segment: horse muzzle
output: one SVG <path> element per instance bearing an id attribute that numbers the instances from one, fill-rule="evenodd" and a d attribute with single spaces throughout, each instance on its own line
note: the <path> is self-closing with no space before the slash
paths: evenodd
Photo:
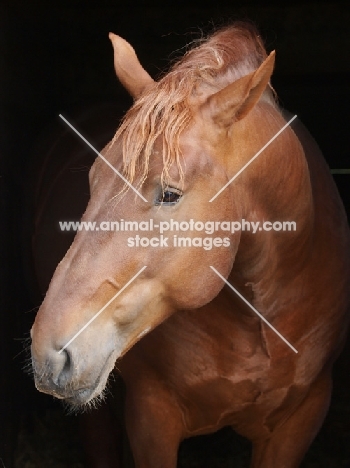
<path id="1" fill-rule="evenodd" d="M 45 360 L 39 360 L 35 358 L 32 349 L 32 364 L 36 388 L 40 391 L 61 399 L 74 406 L 82 406 L 101 394 L 105 387 L 110 373 L 114 366 L 116 358 L 115 353 L 111 352 L 100 366 L 94 364 L 94 366 L 89 366 L 87 359 L 79 359 L 77 356 L 73 357 L 73 353 L 69 349 L 65 349 L 61 353 L 51 350 L 47 355 Z M 96 372 L 99 368 L 101 372 Z"/>

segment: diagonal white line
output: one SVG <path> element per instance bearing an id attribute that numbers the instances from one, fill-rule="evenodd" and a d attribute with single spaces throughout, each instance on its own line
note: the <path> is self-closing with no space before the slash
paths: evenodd
<path id="1" fill-rule="evenodd" d="M 62 347 L 58 353 L 59 354 L 71 344 L 89 325 L 108 307 L 126 288 L 147 268 L 147 266 L 143 266 L 138 272 L 138 273 L 133 276 L 115 295 L 96 313 L 78 332 Z"/>
<path id="2" fill-rule="evenodd" d="M 78 135 L 96 154 L 115 172 L 133 191 L 144 201 L 147 202 L 147 201 L 139 191 L 117 170 L 99 151 L 97 151 L 94 147 L 81 133 L 77 131 L 77 129 L 60 114 L 59 113 L 59 117 Z"/>
<path id="3" fill-rule="evenodd" d="M 229 185 L 255 160 L 280 134 L 297 118 L 297 115 L 296 115 L 291 119 L 272 137 L 254 156 L 235 174 L 209 201 L 210 202 L 214 201 L 227 187 Z"/>
<path id="4" fill-rule="evenodd" d="M 226 286 L 227 285 L 257 314 L 261 320 L 273 330 L 296 354 L 298 354 L 298 351 L 280 334 L 255 308 L 255 307 L 250 304 L 229 282 L 212 266 L 209 267 L 225 282 Z"/>

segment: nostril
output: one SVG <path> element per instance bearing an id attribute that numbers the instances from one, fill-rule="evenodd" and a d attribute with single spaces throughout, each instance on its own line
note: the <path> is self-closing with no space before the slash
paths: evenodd
<path id="1" fill-rule="evenodd" d="M 67 382 L 71 376 L 72 363 L 72 359 L 71 354 L 68 349 L 64 349 L 61 353 L 56 352 L 54 357 L 51 361 L 52 369 L 52 380 L 54 384 L 60 387 L 64 386 Z"/>
<path id="2" fill-rule="evenodd" d="M 71 370 L 72 359 L 71 356 L 70 352 L 66 349 L 62 352 L 65 354 L 65 361 L 61 374 L 69 374 Z"/>

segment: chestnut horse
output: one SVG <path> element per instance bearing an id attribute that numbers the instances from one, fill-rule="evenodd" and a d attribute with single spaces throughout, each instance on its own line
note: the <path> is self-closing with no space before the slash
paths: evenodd
<path id="1" fill-rule="evenodd" d="M 274 64 L 274 52 L 268 56 L 255 29 L 239 23 L 218 32 L 192 49 L 159 81 L 155 83 L 140 64 L 132 47 L 120 37 L 111 34 L 117 76 L 135 100 L 113 139 L 96 160 L 90 172 L 91 197 L 82 220 L 100 223 L 107 221 L 153 222 L 157 227 L 168 222 L 224 222 L 245 220 L 253 222 L 294 220 L 297 231 L 247 230 L 226 233 L 209 248 L 203 249 L 205 233 L 192 230 L 185 232 L 190 245 L 178 248 L 169 232 L 158 247 L 149 245 L 155 232 L 142 230 L 143 243 L 135 242 L 135 231 L 79 231 L 66 255 L 58 266 L 32 329 L 32 356 L 36 387 L 76 407 L 93 404 L 102 396 L 112 369 L 120 371 L 126 387 L 126 425 L 136 466 L 148 468 L 176 468 L 179 444 L 183 439 L 229 426 L 253 442 L 252 467 L 297 467 L 321 425 L 328 408 L 332 388 L 331 369 L 344 343 L 348 321 L 350 236 L 345 214 L 327 167 L 315 143 L 301 124 L 286 127 L 254 160 L 250 161 L 286 124 L 269 83 Z M 255 310 L 234 293 L 224 280 L 233 285 Z M 236 173 L 241 172 L 232 183 L 228 183 Z"/>

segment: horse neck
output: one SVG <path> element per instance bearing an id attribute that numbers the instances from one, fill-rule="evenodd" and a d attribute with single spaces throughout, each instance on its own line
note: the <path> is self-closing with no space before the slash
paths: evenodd
<path id="1" fill-rule="evenodd" d="M 248 221 L 296 221 L 296 231 L 289 232 L 259 231 L 255 234 L 247 231 L 242 232 L 234 265 L 231 275 L 232 279 L 238 275 L 245 284 L 251 284 L 256 296 L 263 295 L 266 300 L 270 297 L 272 302 L 274 288 L 290 284 L 300 273 L 304 269 L 310 254 L 314 225 L 313 201 L 308 166 L 302 146 L 290 127 L 278 136 L 239 177 L 243 177 L 240 182 L 242 206 L 242 218 Z M 266 103 L 262 103 L 248 117 L 239 130 L 242 141 L 253 142 L 248 149 L 242 151 L 244 161 L 239 161 L 242 166 L 274 135 L 285 125 L 285 121 L 277 109 Z"/>

